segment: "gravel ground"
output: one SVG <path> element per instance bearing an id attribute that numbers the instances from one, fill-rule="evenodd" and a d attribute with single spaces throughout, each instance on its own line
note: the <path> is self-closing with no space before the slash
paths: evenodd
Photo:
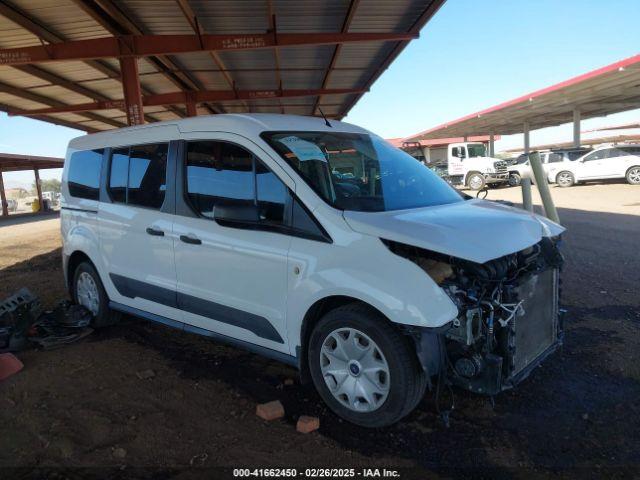
<path id="1" fill-rule="evenodd" d="M 640 474 L 640 311 L 639 288 L 640 188 L 619 184 L 601 184 L 562 189 L 551 187 L 563 223 L 568 227 L 564 250 L 567 260 L 563 280 L 563 304 L 567 309 L 565 347 L 542 364 L 517 390 L 496 397 L 494 406 L 485 398 L 457 390 L 449 429 L 436 414 L 431 394 L 406 420 L 390 428 L 369 431 L 344 423 L 325 409 L 313 389 L 284 380 L 296 377 L 293 369 L 209 340 L 131 318 L 117 326 L 93 334 L 84 341 L 58 350 L 20 352 L 26 369 L 0 385 L 0 470 L 31 476 L 87 466 L 84 475 L 153 478 L 163 471 L 163 478 L 214 477 L 223 473 L 211 467 L 321 466 L 326 467 L 365 466 L 403 468 L 403 478 L 469 477 L 473 476 L 521 478 L 557 476 L 570 478 L 635 477 Z M 50 307 L 63 295 L 57 219 L 0 227 L 0 297 L 10 294 L 14 287 L 27 285 Z M 255 404 L 279 398 L 287 410 L 285 420 L 266 423 L 254 416 Z M 295 421 L 302 413 L 320 416 L 321 431 L 306 436 L 295 432 Z M 490 190 L 489 199 L 521 200 L 518 188 Z"/>

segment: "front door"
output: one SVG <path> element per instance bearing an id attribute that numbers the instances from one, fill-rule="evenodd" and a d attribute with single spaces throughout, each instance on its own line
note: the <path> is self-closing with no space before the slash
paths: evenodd
<path id="1" fill-rule="evenodd" d="M 259 159 L 252 153 L 244 138 L 228 135 L 224 139 L 185 141 L 182 170 L 184 191 L 181 200 L 191 212 L 176 215 L 174 230 L 177 239 L 175 249 L 178 306 L 182 309 L 185 323 L 230 337 L 280 351 L 288 353 L 286 329 L 287 259 L 291 238 L 285 231 L 285 213 L 289 207 L 289 191 L 282 181 Z M 215 219 L 216 205 L 220 210 L 224 206 L 258 206 L 259 216 L 254 220 L 227 222 Z"/>
<path id="2" fill-rule="evenodd" d="M 180 321 L 180 313 L 176 308 L 176 279 L 172 233 L 174 216 L 161 210 L 165 201 L 168 142 L 127 147 L 112 150 L 109 179 L 106 186 L 111 201 L 100 204 L 99 223 L 103 264 L 107 266 L 108 277 L 105 281 L 105 286 L 111 300 L 127 306 Z"/>
<path id="3" fill-rule="evenodd" d="M 611 149 L 606 148 L 606 149 L 597 150 L 585 156 L 578 166 L 578 179 L 602 178 L 608 176 L 608 165 Z"/>

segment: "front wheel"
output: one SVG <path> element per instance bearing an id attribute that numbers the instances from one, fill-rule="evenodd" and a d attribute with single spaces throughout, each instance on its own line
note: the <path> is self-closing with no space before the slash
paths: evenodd
<path id="1" fill-rule="evenodd" d="M 508 182 L 511 187 L 519 186 L 521 183 L 521 175 L 517 173 L 510 173 L 509 176 Z"/>
<path id="2" fill-rule="evenodd" d="M 338 415 L 351 423 L 370 428 L 388 426 L 398 421 L 412 411 L 423 397 L 427 381 L 426 374 L 419 366 L 409 340 L 395 329 L 376 311 L 360 304 L 349 304 L 331 311 L 324 316 L 315 327 L 309 340 L 308 357 L 310 372 L 315 386 L 325 403 Z"/>
<path id="3" fill-rule="evenodd" d="M 562 171 L 557 174 L 556 178 L 556 182 L 559 186 L 564 188 L 569 187 L 575 184 L 575 177 L 571 172 L 567 171 Z"/>
<path id="4" fill-rule="evenodd" d="M 627 171 L 626 175 L 626 179 L 629 184 L 636 185 L 640 185 L 640 166 L 633 166 Z"/>
<path id="5" fill-rule="evenodd" d="M 484 176 L 479 173 L 470 173 L 467 178 L 467 187 L 472 190 L 476 191 L 481 190 L 484 188 L 486 182 Z"/>
<path id="6" fill-rule="evenodd" d="M 117 323 L 119 318 L 119 314 L 110 310 L 108 305 L 109 300 L 99 276 L 97 272 L 91 263 L 85 261 L 79 264 L 75 270 L 73 277 L 72 290 L 72 297 L 75 303 L 83 306 L 89 310 L 93 317 L 91 324 L 94 327 L 99 328 Z"/>

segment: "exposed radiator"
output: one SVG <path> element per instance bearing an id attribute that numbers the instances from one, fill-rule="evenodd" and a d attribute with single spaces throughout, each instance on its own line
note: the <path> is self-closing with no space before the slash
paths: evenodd
<path id="1" fill-rule="evenodd" d="M 525 314 L 516 318 L 515 331 L 515 350 L 513 375 L 517 375 L 557 341 L 558 329 L 558 269 L 550 269 L 532 277 L 516 289 L 520 299 L 524 299 L 523 306 Z"/>

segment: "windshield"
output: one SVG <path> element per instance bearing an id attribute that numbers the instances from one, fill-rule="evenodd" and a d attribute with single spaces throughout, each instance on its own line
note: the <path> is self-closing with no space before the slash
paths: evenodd
<path id="1" fill-rule="evenodd" d="M 486 157 L 486 149 L 484 145 L 482 144 L 467 144 L 468 154 L 470 158 L 477 157 Z"/>
<path id="2" fill-rule="evenodd" d="M 416 208 L 464 201 L 462 196 L 428 168 L 406 153 L 393 147 L 382 139 L 374 135 L 333 132 L 274 132 L 261 135 L 282 157 L 323 199 L 336 208 L 357 211 L 384 211 Z"/>

